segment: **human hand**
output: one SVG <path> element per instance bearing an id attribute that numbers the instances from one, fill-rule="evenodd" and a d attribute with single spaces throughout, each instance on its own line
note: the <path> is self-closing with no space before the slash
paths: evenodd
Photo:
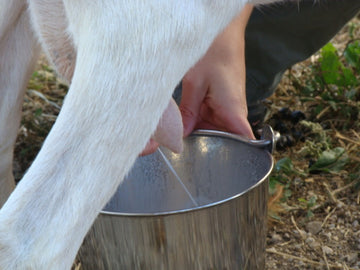
<path id="1" fill-rule="evenodd" d="M 255 139 L 250 125 L 247 119 L 247 109 L 245 87 L 245 68 L 244 45 L 244 35 L 246 23 L 251 12 L 251 7 L 247 7 L 225 30 L 214 42 L 206 54 L 184 77 L 182 83 L 182 97 L 180 105 L 184 128 L 184 136 L 188 135 L 195 129 L 213 129 L 225 131 L 243 135 L 251 139 Z"/>
<path id="2" fill-rule="evenodd" d="M 238 17 L 233 20 L 225 30 L 214 42 L 206 54 L 185 76 L 182 83 L 183 88 L 180 108 L 182 120 L 184 127 L 184 136 L 188 136 L 194 129 L 213 129 L 226 131 L 246 136 L 252 139 L 255 139 L 250 125 L 247 119 L 247 108 L 245 90 L 245 72 L 244 39 L 245 27 L 252 10 L 252 6 L 248 5 Z M 163 116 L 173 120 L 165 121 L 168 127 L 163 127 L 163 131 L 158 138 L 169 138 L 166 143 L 176 149 L 179 145 L 178 140 L 174 140 L 175 136 L 162 136 L 171 129 L 180 130 L 178 122 L 172 119 L 180 119 L 176 115 L 174 106 L 169 106 Z M 146 155 L 155 151 L 159 145 L 159 140 L 151 138 L 141 155 Z M 170 102 L 170 105 L 175 103 Z"/>

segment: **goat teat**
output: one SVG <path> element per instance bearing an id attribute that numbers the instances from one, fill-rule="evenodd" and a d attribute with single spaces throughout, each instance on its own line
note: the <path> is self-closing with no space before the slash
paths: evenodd
<path id="1" fill-rule="evenodd" d="M 152 140 L 156 141 L 159 144 L 164 146 L 168 148 L 172 151 L 176 153 L 180 153 L 183 148 L 183 144 L 182 140 L 183 136 L 183 127 L 181 114 L 178 107 L 173 99 L 171 99 L 159 122 L 156 130 L 153 136 L 152 135 Z M 151 147 L 151 141 L 146 148 Z M 144 153 L 148 149 L 145 149 Z"/>

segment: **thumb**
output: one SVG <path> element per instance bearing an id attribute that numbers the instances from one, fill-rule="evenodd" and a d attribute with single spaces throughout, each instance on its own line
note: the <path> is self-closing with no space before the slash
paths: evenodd
<path id="1" fill-rule="evenodd" d="M 215 118 L 217 123 L 223 127 L 223 129 L 229 132 L 244 136 L 250 139 L 255 139 L 251 126 L 247 118 L 247 108 L 246 104 L 239 105 L 238 103 L 230 104 L 232 102 L 228 102 L 228 107 L 224 108 L 218 108 L 217 112 L 217 116 Z"/>
<path id="2" fill-rule="evenodd" d="M 184 129 L 183 136 L 186 137 L 193 131 L 196 125 L 198 117 L 199 117 L 199 113 L 197 110 L 196 106 L 191 107 L 186 104 L 180 104 L 180 106 L 179 108 L 182 116 L 183 128 Z"/>

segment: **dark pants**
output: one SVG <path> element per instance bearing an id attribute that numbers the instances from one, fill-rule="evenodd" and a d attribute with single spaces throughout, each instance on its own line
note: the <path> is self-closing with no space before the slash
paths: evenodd
<path id="1" fill-rule="evenodd" d="M 253 12 L 247 26 L 246 35 L 246 67 L 247 79 L 246 83 L 247 91 L 247 101 L 249 106 L 256 104 L 256 102 L 264 99 L 268 97 L 273 93 L 286 69 L 298 62 L 305 60 L 317 51 L 323 46 L 352 18 L 356 15 L 360 8 L 360 0 L 322 0 L 318 1 L 310 0 L 303 0 L 299 2 L 295 1 L 287 1 L 257 8 Z"/>
<path id="2" fill-rule="evenodd" d="M 258 103 L 271 95 L 275 90 L 285 70 L 296 63 L 305 60 L 317 51 L 324 45 L 351 19 L 357 14 L 360 9 L 360 0 L 312 0 L 290 1 L 286 0 L 282 3 L 276 3 L 256 8 L 253 12 L 248 23 L 246 31 L 246 80 L 247 101 L 249 108 L 249 116 L 252 120 L 256 120 L 258 112 Z M 174 98 L 179 102 L 181 95 L 181 83 L 177 88 L 174 94 Z"/>

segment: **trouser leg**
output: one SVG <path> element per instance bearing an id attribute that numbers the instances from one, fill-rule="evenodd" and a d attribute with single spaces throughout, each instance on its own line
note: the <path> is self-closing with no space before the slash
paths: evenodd
<path id="1" fill-rule="evenodd" d="M 295 64 L 308 58 L 323 46 L 351 19 L 360 11 L 360 0 L 322 0 L 318 1 L 310 0 L 303 0 L 301 1 L 287 1 L 259 7 L 254 9 L 247 26 L 245 39 L 246 41 L 245 51 L 246 57 L 246 78 L 247 100 L 249 115 L 249 122 L 255 126 L 257 121 L 265 116 L 265 108 L 261 105 L 261 101 L 273 94 L 286 69 Z M 176 89 L 173 96 L 178 104 L 181 99 L 181 82 Z"/>
<path id="2" fill-rule="evenodd" d="M 303 60 L 309 57 L 317 51 L 324 45 L 352 18 L 356 15 L 360 8 L 360 0 L 322 0 L 318 1 L 308 0 L 301 1 L 287 1 L 257 8 L 253 11 L 246 30 L 246 47 L 247 100 L 249 106 L 252 106 L 258 102 L 270 96 L 274 91 L 280 80 L 285 70 L 294 64 Z"/>

